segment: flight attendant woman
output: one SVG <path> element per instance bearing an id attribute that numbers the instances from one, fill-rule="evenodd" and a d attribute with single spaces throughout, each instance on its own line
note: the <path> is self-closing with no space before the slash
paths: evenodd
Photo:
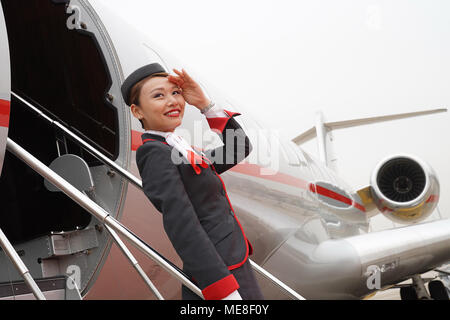
<path id="1" fill-rule="evenodd" d="M 221 109 L 206 98 L 200 86 L 184 71 L 173 70 L 177 75 L 169 75 L 160 64 L 153 63 L 136 70 L 127 78 L 122 86 L 123 98 L 131 108 L 133 116 L 138 118 L 146 131 L 142 136 L 143 144 L 137 151 L 136 159 L 143 184 L 144 192 L 151 202 L 163 215 L 163 226 L 173 246 L 183 262 L 183 269 L 201 290 L 205 299 L 263 299 L 248 259 L 252 249 L 237 218 L 227 195 L 224 183 L 219 175 L 243 160 L 251 151 L 250 141 L 234 118 L 240 114 Z M 181 137 L 174 133 L 175 128 L 181 125 L 186 102 L 197 108 L 205 115 L 211 129 L 218 133 L 224 143 L 223 147 L 203 152 L 196 151 Z M 200 298 L 186 287 L 182 285 L 182 299 L 198 299 Z"/>

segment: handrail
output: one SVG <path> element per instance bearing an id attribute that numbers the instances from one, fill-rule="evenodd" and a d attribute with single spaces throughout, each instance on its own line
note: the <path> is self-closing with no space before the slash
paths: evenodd
<path id="1" fill-rule="evenodd" d="M 64 179 L 9 138 L 7 138 L 7 150 L 24 162 L 31 168 L 55 186 L 104 224 L 119 234 L 132 243 L 135 247 L 162 267 L 200 297 L 203 297 L 201 290 L 190 281 L 186 275 L 181 272 L 178 268 L 159 254 L 146 243 L 135 235 L 124 226 L 101 207 L 87 196 L 74 187 Z"/>
<path id="2" fill-rule="evenodd" d="M 77 143 L 99 160 L 111 168 L 142 191 L 143 191 L 142 182 L 141 180 L 128 171 L 124 169 L 86 142 L 77 135 L 68 129 L 62 124 L 57 121 L 52 119 L 44 114 L 43 112 L 21 97 L 12 91 L 11 94 L 44 119 L 57 128 L 65 133 Z M 251 260 L 249 259 L 253 269 L 277 286 L 294 299 L 301 300 L 305 299 L 295 291 L 280 280 L 261 267 Z"/>
<path id="3" fill-rule="evenodd" d="M 21 97 L 12 91 L 11 94 L 23 103 L 38 115 L 55 127 L 62 131 L 66 134 L 77 143 L 81 145 L 84 149 L 90 153 L 95 157 L 106 165 L 112 168 L 123 177 L 136 186 L 142 190 L 142 181 L 131 173 L 120 166 L 86 142 L 77 135 L 68 129 L 63 125 L 57 121 L 52 119 L 46 115 L 40 110 Z"/>
<path id="4" fill-rule="evenodd" d="M 136 258 L 132 254 L 117 234 L 116 232 L 106 225 L 104 225 L 105 229 L 108 231 L 115 243 L 138 273 L 149 288 L 157 298 L 159 300 L 164 300 L 164 298 L 143 270 Z M 100 199 L 97 199 L 93 190 L 79 190 L 88 196 L 91 200 L 97 203 L 102 206 L 102 203 L 98 203 Z"/>
<path id="5" fill-rule="evenodd" d="M 266 270 L 253 261 L 249 259 L 250 263 L 254 270 L 264 277 L 265 278 L 270 281 L 280 289 L 286 293 L 294 299 L 299 300 L 305 300 L 305 298 L 299 294 L 280 280 L 274 276 Z"/>
<path id="6" fill-rule="evenodd" d="M 8 256 L 13 263 L 15 267 L 24 280 L 26 284 L 30 289 L 37 300 L 46 300 L 44 295 L 32 277 L 29 271 L 26 266 L 23 262 L 6 236 L 0 228 L 0 245 L 4 251 Z"/>
<path id="7" fill-rule="evenodd" d="M 143 270 L 136 259 L 131 253 L 126 246 L 121 240 L 115 231 L 110 228 L 109 226 L 105 225 L 105 229 L 109 232 L 116 244 L 127 258 L 132 265 L 136 270 L 146 284 L 157 298 L 159 300 L 164 300 L 164 298 Z"/>

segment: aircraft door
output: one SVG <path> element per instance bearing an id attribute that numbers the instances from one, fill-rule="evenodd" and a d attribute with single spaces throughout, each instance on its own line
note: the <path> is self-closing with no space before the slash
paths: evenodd
<path id="1" fill-rule="evenodd" d="M 0 175 L 2 170 L 4 158 L 6 150 L 6 145 L 8 133 L 10 110 L 10 64 L 9 49 L 6 25 L 5 23 L 2 6 L 0 4 Z"/>

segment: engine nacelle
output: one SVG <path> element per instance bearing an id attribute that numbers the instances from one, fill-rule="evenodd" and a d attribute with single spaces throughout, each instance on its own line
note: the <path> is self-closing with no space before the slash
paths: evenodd
<path id="1" fill-rule="evenodd" d="M 371 177 L 370 188 L 374 204 L 389 219 L 397 223 L 407 224 L 421 221 L 427 218 L 433 211 L 438 203 L 440 188 L 438 180 L 434 171 L 428 164 L 414 156 L 401 154 L 388 157 L 380 162 L 375 168 Z"/>

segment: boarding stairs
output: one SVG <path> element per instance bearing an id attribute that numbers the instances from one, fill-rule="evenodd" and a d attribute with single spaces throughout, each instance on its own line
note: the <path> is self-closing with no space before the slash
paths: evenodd
<path id="1" fill-rule="evenodd" d="M 89 167 L 81 158 L 74 157 L 68 160 L 73 161 L 72 169 L 77 166 L 77 170 L 64 171 L 57 161 L 48 166 L 44 164 L 8 137 L 7 144 L 7 150 L 25 163 L 53 186 L 59 189 L 103 224 L 116 244 L 141 277 L 148 287 L 159 300 L 165 299 L 142 269 L 138 262 L 121 239 L 119 235 L 200 297 L 203 298 L 201 291 L 196 285 L 192 283 L 184 272 L 142 240 L 120 222 L 111 216 L 103 207 L 99 205 L 94 193 L 90 192 L 91 188 L 89 179 L 82 179 L 83 175 L 88 175 Z M 0 245 L 8 257 L 13 263 L 15 270 L 22 277 L 23 281 L 7 283 L 0 283 L 0 299 L 29 299 L 33 297 L 40 300 L 51 299 L 81 299 L 81 295 L 73 279 L 64 276 L 39 279 L 33 279 L 21 256 L 19 246 L 13 247 L 8 239 L 0 229 Z M 61 123 L 52 119 L 26 100 L 13 92 L 12 95 L 40 117 L 44 119 L 59 132 L 77 144 L 112 170 L 142 191 L 142 181 L 128 171 L 118 165 Z M 95 246 L 95 238 L 88 235 L 93 230 L 77 230 L 73 232 L 53 233 L 42 238 L 42 242 L 56 244 L 56 240 L 65 241 L 67 245 L 47 246 L 48 254 L 52 256 L 76 253 L 79 250 L 86 250 L 91 246 Z M 257 264 L 250 260 L 251 265 L 258 274 L 292 299 L 299 300 L 305 300 L 302 296 Z"/>

